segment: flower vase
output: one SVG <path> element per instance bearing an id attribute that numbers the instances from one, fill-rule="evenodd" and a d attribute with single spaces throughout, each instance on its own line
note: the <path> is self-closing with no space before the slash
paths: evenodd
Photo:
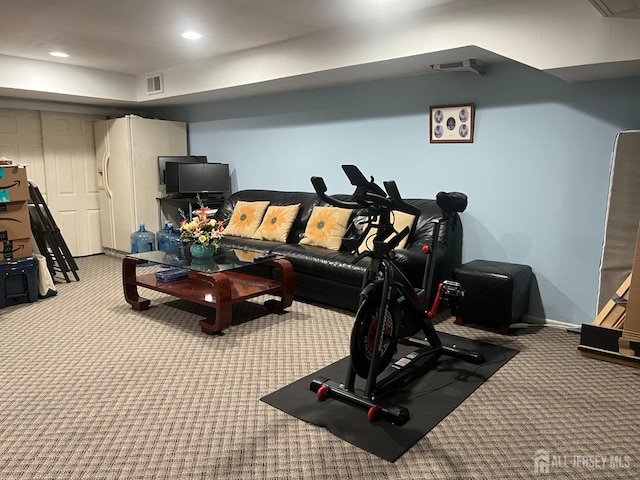
<path id="1" fill-rule="evenodd" d="M 210 247 L 206 247 L 200 244 L 191 244 L 190 249 L 191 255 L 195 258 L 211 258 L 215 255 L 217 248 L 212 246 Z"/>
<path id="2" fill-rule="evenodd" d="M 207 273 L 213 273 L 219 271 L 219 267 L 213 257 L 202 258 L 194 257 L 191 263 L 191 268 L 195 270 Z"/>

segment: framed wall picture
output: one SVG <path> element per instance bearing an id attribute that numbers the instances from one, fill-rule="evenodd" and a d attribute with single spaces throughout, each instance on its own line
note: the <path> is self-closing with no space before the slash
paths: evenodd
<path id="1" fill-rule="evenodd" d="M 463 104 L 459 105 L 439 105 L 430 107 L 430 143 L 472 143 L 474 132 L 474 104 Z"/>

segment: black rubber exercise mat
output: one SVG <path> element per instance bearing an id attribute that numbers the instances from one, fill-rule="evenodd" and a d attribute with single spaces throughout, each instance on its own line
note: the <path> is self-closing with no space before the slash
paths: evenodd
<path id="1" fill-rule="evenodd" d="M 390 395 L 386 395 L 380 402 L 389 405 L 401 405 L 409 409 L 411 417 L 408 422 L 400 426 L 381 420 L 372 423 L 368 421 L 366 410 L 331 398 L 318 402 L 317 395 L 309 389 L 313 378 L 324 377 L 343 383 L 348 362 L 345 358 L 264 397 L 262 401 L 299 419 L 325 428 L 340 438 L 383 459 L 394 462 L 458 406 L 486 380 L 519 352 L 510 348 L 472 340 L 443 333 L 438 333 L 444 345 L 454 345 L 481 353 L 486 357 L 483 365 L 476 365 L 445 355 L 441 355 L 436 367 L 417 380 Z M 356 390 L 364 388 L 364 380 L 358 379 Z"/>

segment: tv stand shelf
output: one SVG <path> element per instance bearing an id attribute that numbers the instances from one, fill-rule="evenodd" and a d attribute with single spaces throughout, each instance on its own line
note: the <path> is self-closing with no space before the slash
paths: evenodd
<path id="1" fill-rule="evenodd" d="M 176 226 L 181 219 L 178 213 L 178 208 L 181 208 L 191 221 L 193 215 L 192 212 L 199 208 L 198 198 L 195 196 L 176 196 L 158 197 L 160 216 L 159 224 L 163 225 L 165 219 L 173 222 Z M 219 208 L 223 203 L 225 198 L 221 195 L 217 196 L 209 196 L 204 193 L 199 195 L 203 204 L 213 210 Z"/>
<path id="2" fill-rule="evenodd" d="M 197 203 L 197 195 L 169 195 L 162 197 L 158 198 L 158 200 L 165 201 L 176 201 Z M 205 204 L 209 203 L 221 205 L 224 201 L 225 198 L 224 195 L 216 195 L 214 196 L 202 193 L 203 194 L 199 194 L 200 198 Z"/>

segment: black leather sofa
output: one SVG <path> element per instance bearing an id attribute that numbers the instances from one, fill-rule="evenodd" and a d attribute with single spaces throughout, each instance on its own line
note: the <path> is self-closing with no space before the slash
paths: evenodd
<path id="1" fill-rule="evenodd" d="M 353 311 L 357 309 L 364 271 L 370 259 L 364 258 L 354 264 L 355 255 L 345 251 L 336 251 L 318 247 L 298 244 L 305 231 L 306 224 L 315 205 L 326 205 L 315 193 L 262 190 L 242 190 L 229 196 L 213 217 L 217 220 L 228 219 L 238 201 L 269 201 L 271 205 L 282 205 L 301 204 L 300 209 L 285 243 L 225 235 L 219 246 L 225 249 L 237 249 L 276 253 L 288 259 L 293 265 L 296 297 L 331 306 Z M 406 202 L 420 209 L 421 213 L 415 222 L 405 248 L 396 250 L 396 263 L 414 286 L 419 287 L 422 283 L 426 259 L 421 247 L 430 244 L 434 230 L 433 219 L 442 219 L 443 215 L 435 200 L 425 199 L 405 199 Z M 462 228 L 459 216 L 455 214 L 441 223 L 434 278 L 434 288 L 441 281 L 450 277 L 451 273 L 461 262 Z M 358 223 L 365 219 L 356 210 L 350 221 Z M 337 199 L 348 200 L 350 195 L 333 195 Z"/>

